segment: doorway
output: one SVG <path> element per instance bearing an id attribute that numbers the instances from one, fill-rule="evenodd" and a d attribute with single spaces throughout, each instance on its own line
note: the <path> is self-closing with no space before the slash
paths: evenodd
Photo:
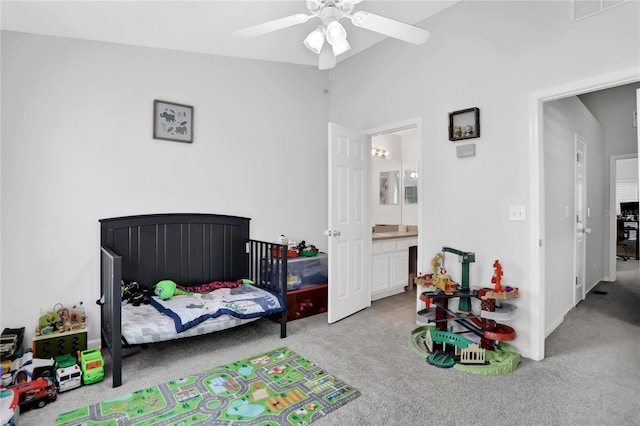
<path id="1" fill-rule="evenodd" d="M 386 279 L 391 287 L 399 288 L 392 282 L 399 282 L 401 291 L 405 288 L 413 291 L 413 277 L 420 268 L 420 260 L 417 255 L 420 251 L 420 231 L 424 227 L 422 211 L 424 187 L 422 177 L 422 118 L 416 118 L 410 120 L 386 125 L 371 129 L 365 132 L 369 139 L 372 151 L 371 162 L 371 225 L 399 225 L 404 229 L 415 227 L 418 235 L 407 240 L 411 242 L 406 250 L 402 248 L 406 253 L 390 253 L 389 262 L 382 262 L 384 254 L 373 254 L 376 259 L 372 259 L 372 270 L 380 272 L 377 275 L 381 286 L 372 286 L 372 298 L 376 299 L 397 293 L 393 288 L 384 289 Z M 382 203 L 380 196 L 380 180 L 383 175 L 387 176 L 389 171 L 398 179 L 397 195 L 392 204 Z M 376 149 L 388 152 L 388 156 L 385 160 L 375 156 Z M 416 313 L 420 308 L 420 302 L 416 296 Z M 394 274 L 394 271 L 404 271 L 400 274 Z M 380 277 L 383 275 L 389 275 L 388 279 Z M 387 269 L 380 265 L 388 265 Z M 383 273 L 388 269 L 388 274 Z"/>
<path id="2" fill-rule="evenodd" d="M 610 191 L 611 195 L 609 211 L 614 223 L 610 244 L 612 255 L 612 272 L 610 281 L 616 281 L 618 267 L 622 265 L 618 261 L 638 260 L 639 256 L 638 237 L 638 204 L 639 176 L 638 158 L 637 154 L 613 155 L 610 160 Z"/>
<path id="3" fill-rule="evenodd" d="M 545 184 L 548 180 L 547 160 L 552 157 L 545 156 L 547 147 L 556 147 L 547 143 L 545 133 L 547 124 L 544 119 L 545 108 L 550 101 L 561 100 L 596 91 L 638 82 L 639 78 L 636 69 L 630 68 L 616 72 L 534 93 L 530 96 L 530 116 L 531 138 L 530 152 L 531 158 L 531 180 L 532 232 L 530 257 L 533 286 L 531 290 L 531 323 L 534 327 L 531 336 L 532 359 L 541 361 L 544 357 L 544 345 L 546 337 L 563 321 L 565 307 L 554 306 L 550 301 L 556 302 L 555 294 L 549 294 L 557 290 L 559 281 L 570 285 L 571 300 L 574 296 L 573 287 L 574 280 L 571 275 L 549 279 L 550 268 L 554 257 L 549 251 L 552 240 L 572 241 L 575 237 L 574 224 L 571 225 L 571 231 L 562 236 L 550 228 L 553 218 L 550 212 L 549 197 L 557 193 L 555 188 L 551 189 Z M 558 209 L 552 213 L 563 215 L 571 222 L 573 216 L 572 207 Z M 595 208 L 603 212 L 607 210 L 608 203 L 601 201 Z M 605 222 L 603 218 L 599 226 L 606 230 Z M 558 253 L 558 258 L 567 259 L 566 254 Z M 559 184 L 566 185 L 567 179 L 559 182 Z M 573 262 L 569 262 L 570 268 L 573 269 Z"/>

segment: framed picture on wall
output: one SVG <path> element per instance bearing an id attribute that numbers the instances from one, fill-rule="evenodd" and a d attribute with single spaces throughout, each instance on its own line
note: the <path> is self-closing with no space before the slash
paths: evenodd
<path id="1" fill-rule="evenodd" d="M 193 107 L 191 106 L 158 100 L 154 100 L 153 138 L 156 139 L 192 143 L 193 141 Z"/>
<path id="2" fill-rule="evenodd" d="M 449 113 L 449 141 L 456 141 L 480 137 L 480 129 L 479 108 L 475 107 Z"/>

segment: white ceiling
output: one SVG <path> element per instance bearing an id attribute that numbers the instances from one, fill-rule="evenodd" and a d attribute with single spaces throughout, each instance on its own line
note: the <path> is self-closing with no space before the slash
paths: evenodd
<path id="1" fill-rule="evenodd" d="M 316 19 L 310 19 L 307 23 L 251 39 L 237 39 L 230 35 L 234 31 L 275 19 L 308 11 L 305 0 L 256 1 L 237 0 L 233 1 L 212 0 L 206 1 L 4 1 L 0 3 L 0 28 L 6 30 L 73 38 L 170 49 L 306 65 L 317 65 L 318 57 L 303 46 L 302 41 L 320 22 Z M 363 10 L 411 24 L 416 24 L 461 0 L 441 1 L 428 0 L 393 1 L 366 0 L 355 6 L 354 11 Z M 384 36 L 353 26 L 347 18 L 340 21 L 345 26 L 352 49 L 337 58 L 339 62 L 383 40 Z"/>

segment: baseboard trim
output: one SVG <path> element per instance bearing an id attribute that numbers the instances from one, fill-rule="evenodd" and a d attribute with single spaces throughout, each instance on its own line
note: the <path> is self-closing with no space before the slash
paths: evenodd
<path id="1" fill-rule="evenodd" d="M 545 338 L 546 338 L 561 325 L 564 320 L 564 315 L 560 317 L 559 320 L 554 323 L 549 327 L 545 330 Z"/>

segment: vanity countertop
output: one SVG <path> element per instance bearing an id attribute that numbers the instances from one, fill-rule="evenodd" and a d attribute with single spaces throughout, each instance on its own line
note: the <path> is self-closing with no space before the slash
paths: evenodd
<path id="1" fill-rule="evenodd" d="M 405 231 L 394 231 L 376 232 L 372 234 L 372 241 L 376 241 L 397 238 L 402 238 L 417 237 L 419 232 L 411 230 Z"/>

